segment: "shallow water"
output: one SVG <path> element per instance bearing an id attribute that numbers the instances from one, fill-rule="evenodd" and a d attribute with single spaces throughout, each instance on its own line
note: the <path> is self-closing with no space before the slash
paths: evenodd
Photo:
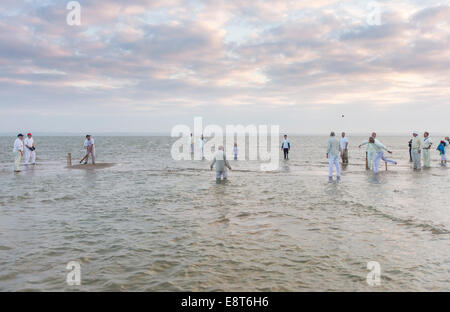
<path id="1" fill-rule="evenodd" d="M 275 172 L 261 172 L 257 161 L 231 161 L 234 170 L 225 184 L 216 184 L 206 161 L 173 161 L 170 156 L 171 139 L 164 137 L 100 137 L 96 138 L 97 161 L 117 163 L 113 167 L 97 170 L 72 170 L 65 168 L 67 152 L 71 152 L 74 158 L 81 157 L 82 137 L 35 137 L 39 164 L 16 175 L 12 171 L 12 137 L 0 137 L 0 291 L 75 291 L 357 291 L 417 291 L 450 290 L 450 207 L 447 196 L 450 185 L 450 171 L 438 165 L 439 153 L 433 149 L 433 169 L 421 172 L 411 172 L 407 147 L 408 137 L 380 137 L 394 152 L 393 158 L 400 164 L 376 176 L 364 170 L 364 151 L 356 147 L 363 138 L 357 137 L 350 138 L 350 164 L 344 171 L 341 184 L 327 184 L 326 137 L 292 137 L 291 161 L 280 161 L 280 169 Z M 81 262 L 82 286 L 66 285 L 67 263 L 74 260 Z M 368 261 L 378 261 L 381 266 L 381 285 L 373 288 L 366 283 Z"/>

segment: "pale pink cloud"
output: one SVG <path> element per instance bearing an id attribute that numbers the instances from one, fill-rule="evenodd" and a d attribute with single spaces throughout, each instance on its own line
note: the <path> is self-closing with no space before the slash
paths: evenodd
<path id="1" fill-rule="evenodd" d="M 323 110 L 327 107 L 366 104 L 372 107 L 391 107 L 426 101 L 434 101 L 445 108 L 449 94 L 448 81 L 450 77 L 450 10 L 448 5 L 418 4 L 412 1 L 402 0 L 407 10 L 390 2 L 383 10 L 382 25 L 376 26 L 366 24 L 365 7 L 355 1 L 209 1 L 197 4 L 180 1 L 116 1 L 83 1 L 82 25 L 74 28 L 65 24 L 66 9 L 64 5 L 32 6 L 28 3 L 10 2 L 0 4 L 8 10 L 22 13 L 18 15 L 1 15 L 0 22 L 0 94 L 13 100 L 15 105 L 30 105 L 31 90 L 43 111 L 57 105 L 62 110 L 61 97 L 67 95 L 87 105 L 91 104 L 94 112 L 101 103 L 109 103 L 116 111 L 136 111 L 162 115 L 171 110 L 188 114 L 191 108 L 208 107 L 212 102 L 216 111 L 233 107 L 258 105 L 269 110 L 274 108 L 309 109 Z M 233 41 L 233 35 L 247 27 L 247 34 L 238 41 Z"/>

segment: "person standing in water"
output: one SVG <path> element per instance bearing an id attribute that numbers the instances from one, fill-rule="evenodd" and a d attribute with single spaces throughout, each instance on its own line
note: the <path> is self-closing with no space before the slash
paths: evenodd
<path id="1" fill-rule="evenodd" d="M 327 151 L 326 156 L 329 161 L 329 182 L 333 182 L 333 166 L 336 166 L 337 181 L 339 182 L 341 178 L 340 166 L 339 161 L 339 157 L 341 153 L 341 146 L 339 141 L 336 137 L 334 132 L 331 132 L 330 137 L 328 141 Z"/>
<path id="2" fill-rule="evenodd" d="M 287 138 L 287 135 L 284 135 L 284 138 L 281 145 L 281 149 L 283 150 L 284 154 L 284 159 L 287 160 L 289 159 L 289 153 L 291 146 L 290 147 L 290 142 Z"/>
<path id="3" fill-rule="evenodd" d="M 234 159 L 235 160 L 239 159 L 238 158 L 238 150 L 237 143 L 234 143 L 233 151 Z"/>
<path id="4" fill-rule="evenodd" d="M 205 140 L 203 134 L 202 134 L 200 139 L 199 140 L 199 145 L 198 147 L 200 151 L 201 160 L 205 159 L 204 158 L 204 150 Z"/>
<path id="5" fill-rule="evenodd" d="M 423 147 L 423 141 L 419 136 L 419 135 L 418 131 L 414 131 L 413 134 L 412 151 L 413 165 L 413 169 L 416 170 L 421 170 L 421 155 Z"/>
<path id="6" fill-rule="evenodd" d="M 380 160 L 397 165 L 397 162 L 390 159 L 385 158 L 384 155 L 384 151 L 386 151 L 390 154 L 392 154 L 392 152 L 385 147 L 381 142 L 377 141 L 372 137 L 370 137 L 369 140 L 369 146 L 375 151 L 376 155 L 373 161 L 373 169 L 374 173 L 378 173 L 379 169 Z"/>
<path id="7" fill-rule="evenodd" d="M 445 137 L 444 141 L 446 154 L 447 154 L 447 148 L 450 144 L 450 139 L 449 137 Z"/>
<path id="8" fill-rule="evenodd" d="M 28 165 L 31 159 L 31 164 L 34 165 L 35 165 L 36 155 L 35 149 L 34 140 L 31 133 L 28 133 L 27 136 L 24 141 L 24 147 L 25 145 L 24 151 L 25 157 L 24 161 L 25 165 Z"/>
<path id="9" fill-rule="evenodd" d="M 233 170 L 232 169 L 228 161 L 227 161 L 223 146 L 219 146 L 218 151 L 215 153 L 210 165 L 210 169 L 212 170 L 215 164 L 216 168 L 216 182 L 217 182 L 221 181 L 222 176 L 225 181 L 227 178 L 227 168 L 231 170 Z"/>
<path id="10" fill-rule="evenodd" d="M 430 153 L 433 143 L 430 137 L 429 132 L 425 132 L 424 135 L 423 157 L 423 163 L 424 161 L 423 167 L 426 168 L 431 168 L 431 153 Z"/>
<path id="11" fill-rule="evenodd" d="M 441 166 L 446 166 L 447 161 L 446 154 L 446 145 L 444 140 L 442 140 L 439 145 L 437 149 L 440 153 L 441 161 Z"/>
<path id="12" fill-rule="evenodd" d="M 348 164 L 348 150 L 349 142 L 345 132 L 342 132 L 342 136 L 340 142 L 342 154 L 341 156 L 342 158 L 342 163 L 346 165 Z"/>
<path id="13" fill-rule="evenodd" d="M 194 152 L 194 140 L 193 135 L 194 134 L 190 133 L 189 142 L 188 142 L 190 145 L 191 150 L 191 154 L 195 153 Z"/>
<path id="14" fill-rule="evenodd" d="M 368 140 L 364 140 L 359 146 L 360 149 L 361 147 L 362 146 L 367 145 L 367 152 L 368 164 L 369 168 L 367 169 L 372 169 L 373 167 L 373 161 L 375 158 L 376 157 L 376 153 L 375 149 L 371 148 L 369 148 L 369 142 Z M 374 140 L 375 142 L 379 141 L 376 139 L 377 135 L 374 131 L 371 136 Z"/>
<path id="15" fill-rule="evenodd" d="M 90 136 L 92 135 L 86 135 L 86 139 L 84 143 L 84 147 L 86 151 L 85 153 L 86 153 L 84 157 L 80 160 L 80 165 L 84 160 L 84 164 L 87 164 L 89 159 L 89 155 L 91 155 L 92 159 L 92 164 L 95 165 L 95 150 L 94 139 Z"/>
<path id="16" fill-rule="evenodd" d="M 410 141 L 408 143 L 409 147 L 409 151 L 410 161 L 411 162 L 413 161 L 412 156 L 412 144 L 413 140 L 411 138 Z"/>
<path id="17" fill-rule="evenodd" d="M 15 158 L 14 165 L 14 172 L 20 172 L 20 164 L 23 154 L 24 149 L 23 140 L 23 135 L 19 133 L 14 143 L 13 151 L 14 155 L 14 160 Z"/>

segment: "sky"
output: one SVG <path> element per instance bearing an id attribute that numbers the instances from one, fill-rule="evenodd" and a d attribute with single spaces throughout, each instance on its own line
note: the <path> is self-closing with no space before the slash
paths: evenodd
<path id="1" fill-rule="evenodd" d="M 0 133 L 29 132 L 147 132 L 169 133 L 176 124 L 192 126 L 194 116 L 203 117 L 203 124 L 234 125 L 279 125 L 282 132 L 300 134 L 323 134 L 332 130 L 353 133 L 407 133 L 412 130 L 450 133 L 450 0 L 347 1 L 327 0 L 303 1 L 217 0 L 80 0 L 80 25 L 67 24 L 68 1 L 54 0 L 1 0 L 0 5 Z"/>

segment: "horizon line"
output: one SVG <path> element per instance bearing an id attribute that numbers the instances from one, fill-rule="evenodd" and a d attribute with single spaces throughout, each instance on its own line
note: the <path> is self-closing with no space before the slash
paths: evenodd
<path id="1" fill-rule="evenodd" d="M 170 132 L 155 132 L 151 131 L 145 132 L 121 132 L 107 131 L 97 132 L 93 131 L 88 133 L 92 135 L 93 136 L 159 136 L 172 137 Z M 33 136 L 85 136 L 87 133 L 83 132 L 68 132 L 64 131 L 58 132 L 37 131 L 33 132 Z M 290 133 L 288 132 L 280 132 L 280 136 L 286 134 L 289 136 L 328 136 L 329 132 L 320 133 L 316 132 L 302 132 L 304 133 L 294 132 Z M 387 131 L 385 132 L 375 132 L 379 135 L 390 136 L 405 136 L 413 134 L 409 132 L 391 132 Z M 370 135 L 371 131 L 365 133 L 359 132 L 353 132 L 345 131 L 346 134 L 350 136 L 363 136 Z M 17 136 L 18 132 L 0 132 L 0 137 Z M 443 132 L 437 132 L 435 133 L 431 133 L 430 132 L 431 136 L 436 135 L 448 136 Z M 336 132 L 336 136 L 340 136 L 340 132 Z M 174 138 L 181 137 L 179 136 L 174 136 Z M 23 134 L 26 135 L 25 131 Z"/>

